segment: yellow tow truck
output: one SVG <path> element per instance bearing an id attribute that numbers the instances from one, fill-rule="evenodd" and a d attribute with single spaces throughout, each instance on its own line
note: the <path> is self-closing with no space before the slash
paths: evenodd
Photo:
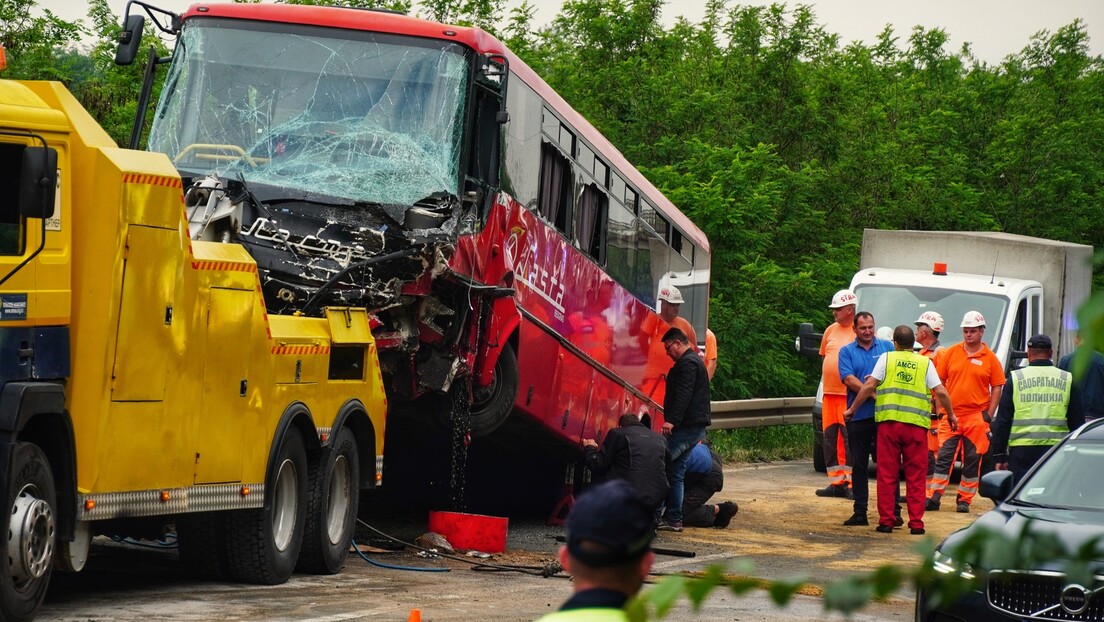
<path id="1" fill-rule="evenodd" d="M 197 573 L 252 583 L 281 584 L 294 572 L 337 573 L 348 554 L 361 489 L 380 484 L 387 403 L 366 309 L 330 306 L 321 317 L 267 314 L 255 260 L 239 245 L 204 240 L 190 232 L 181 178 L 166 155 L 119 148 L 61 84 L 0 79 L 0 492 L 7 536 L 0 543 L 9 567 L 0 576 L 0 621 L 31 620 L 44 597 L 53 568 L 77 572 L 84 567 L 94 535 L 160 540 L 175 533 L 182 563 Z"/>

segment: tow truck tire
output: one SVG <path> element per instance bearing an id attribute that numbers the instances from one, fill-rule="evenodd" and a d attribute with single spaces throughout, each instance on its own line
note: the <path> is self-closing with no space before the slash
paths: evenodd
<path id="1" fill-rule="evenodd" d="M 297 570 L 317 574 L 335 574 L 340 571 L 348 556 L 356 521 L 360 490 L 359 455 L 355 435 L 346 427 L 340 430 L 334 438 L 330 450 L 320 452 L 310 465 L 304 542 Z"/>
<path id="2" fill-rule="evenodd" d="M 49 462 L 40 448 L 32 443 L 17 443 L 13 450 L 9 486 L 5 497 L 11 500 L 11 505 L 4 509 L 7 516 L 6 535 L 3 541 L 3 555 L 8 567 L 0 577 L 0 620 L 15 622 L 32 621 L 44 597 L 50 580 L 57 535 L 56 530 L 56 497 L 54 480 Z"/>
<path id="3" fill-rule="evenodd" d="M 180 516 L 176 522 L 178 549 L 181 563 L 186 573 L 197 578 L 214 579 L 225 579 L 229 576 L 225 542 L 226 534 L 226 515 L 221 512 L 200 512 Z"/>
<path id="4" fill-rule="evenodd" d="M 488 435 L 502 425 L 512 413 L 519 383 L 517 357 L 511 344 L 505 343 L 493 370 L 494 378 L 489 386 L 476 389 L 470 409 L 470 427 L 472 437 L 480 437 Z"/>
<path id="5" fill-rule="evenodd" d="M 228 563 L 231 577 L 241 582 L 271 585 L 282 584 L 290 577 L 296 565 L 302 544 L 307 502 L 308 478 L 307 460 L 303 439 L 295 430 L 288 430 L 277 453 L 273 478 L 266 485 L 272 500 L 264 508 L 234 512 L 227 514 L 227 543 Z"/>

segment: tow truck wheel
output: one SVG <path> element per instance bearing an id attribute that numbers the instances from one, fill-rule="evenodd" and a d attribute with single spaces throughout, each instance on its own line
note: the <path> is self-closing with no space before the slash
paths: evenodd
<path id="1" fill-rule="evenodd" d="M 470 429 L 473 437 L 480 437 L 491 433 L 503 424 L 512 412 L 518 388 L 518 369 L 517 358 L 512 346 L 508 343 L 503 346 L 493 372 L 494 378 L 488 386 L 475 388 L 470 409 Z"/>
<path id="2" fill-rule="evenodd" d="M 308 500 L 303 548 L 298 566 L 298 570 L 319 574 L 335 574 L 339 572 L 348 556 L 356 520 L 359 498 L 359 455 L 355 437 L 350 428 L 342 428 L 332 440 L 331 450 L 322 452 L 311 463 L 308 490 Z"/>
<path id="3" fill-rule="evenodd" d="M 7 570 L 0 579 L 0 620 L 21 621 L 33 619 L 45 595 L 51 574 L 56 543 L 56 501 L 54 481 L 48 460 L 40 448 L 30 443 L 17 443 L 13 452 L 7 498 L 11 499 L 11 504 L 7 509 L 7 535 L 4 546 L 4 557 L 7 561 Z"/>
<path id="4" fill-rule="evenodd" d="M 274 585 L 286 582 L 294 570 L 303 541 L 303 532 L 306 514 L 307 474 L 307 462 L 303 439 L 295 430 L 289 430 L 277 452 L 273 479 L 266 483 L 266 496 L 272 494 L 265 508 L 235 512 L 227 515 L 227 533 L 228 563 L 231 576 L 241 582 Z"/>

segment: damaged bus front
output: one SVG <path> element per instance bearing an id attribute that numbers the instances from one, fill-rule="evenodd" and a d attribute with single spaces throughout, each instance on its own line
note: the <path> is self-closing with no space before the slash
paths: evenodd
<path id="1" fill-rule="evenodd" d="M 494 384 L 493 371 L 499 339 L 486 331 L 515 322 L 490 319 L 493 313 L 519 314 L 511 297 L 511 275 L 501 261 L 466 262 L 480 267 L 479 273 L 461 274 L 449 267 L 460 236 L 478 231 L 496 193 L 497 147 L 507 75 L 504 58 L 475 52 L 452 32 L 426 29 L 423 22 L 377 11 L 340 11 L 299 5 L 195 5 L 168 27 L 178 38 L 149 133 L 148 149 L 168 154 L 184 179 L 186 210 L 192 239 L 241 243 L 256 260 L 269 313 L 318 315 L 325 306 L 356 306 L 370 309 L 381 360 L 397 395 L 414 397 L 425 391 L 447 392 L 459 378 L 474 407 L 508 411 L 509 405 L 478 403 Z M 127 16 L 132 38 L 140 37 L 141 21 Z M 485 433 L 502 421 L 495 421 L 472 433 Z M 512 395 L 497 398 L 513 403 Z"/>

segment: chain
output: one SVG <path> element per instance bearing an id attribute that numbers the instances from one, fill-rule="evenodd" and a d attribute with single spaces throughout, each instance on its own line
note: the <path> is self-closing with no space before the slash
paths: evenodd
<path id="1" fill-rule="evenodd" d="M 470 394 L 469 388 L 470 376 L 462 382 L 454 383 L 453 388 L 449 393 L 449 397 L 451 404 L 450 420 L 452 425 L 451 446 L 451 466 L 450 483 L 451 503 L 453 511 L 461 512 L 466 510 L 466 468 L 471 435 Z"/>

